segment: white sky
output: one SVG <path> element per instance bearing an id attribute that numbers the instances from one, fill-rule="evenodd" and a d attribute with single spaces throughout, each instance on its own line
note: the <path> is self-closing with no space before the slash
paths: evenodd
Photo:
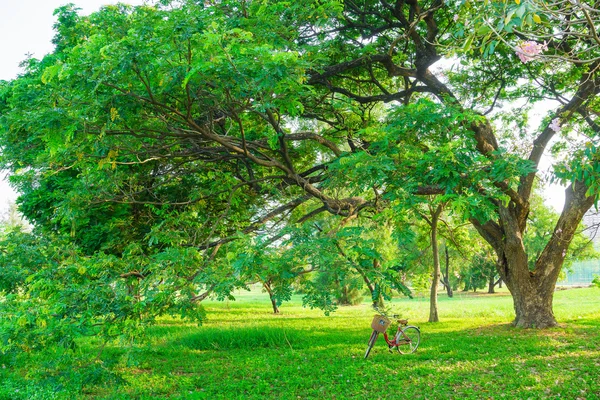
<path id="1" fill-rule="evenodd" d="M 98 10 L 102 5 L 115 4 L 120 1 L 114 0 L 0 0 L 0 80 L 9 80 L 15 78 L 20 71 L 19 63 L 26 58 L 27 54 L 31 54 L 36 58 L 40 58 L 54 49 L 51 42 L 54 32 L 52 28 L 55 22 L 53 12 L 56 8 L 69 3 L 74 3 L 81 9 L 80 13 L 86 15 Z M 17 197 L 5 180 L 4 174 L 0 173 L 0 213 L 6 210 L 8 204 Z M 143 4 L 145 0 L 123 0 L 119 2 L 134 5 Z"/>

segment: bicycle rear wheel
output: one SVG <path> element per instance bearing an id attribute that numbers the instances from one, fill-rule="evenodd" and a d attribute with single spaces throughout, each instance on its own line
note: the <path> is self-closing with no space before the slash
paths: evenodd
<path id="1" fill-rule="evenodd" d="M 397 347 L 398 352 L 402 354 L 409 354 L 415 352 L 419 345 L 420 341 L 420 331 L 418 327 L 412 326 L 408 326 L 403 328 L 397 339 L 398 346 Z"/>
<path id="2" fill-rule="evenodd" d="M 374 330 L 372 333 L 368 343 L 368 346 L 366 350 L 364 358 L 366 359 L 375 343 L 378 336 L 379 332 L 378 332 Z"/>

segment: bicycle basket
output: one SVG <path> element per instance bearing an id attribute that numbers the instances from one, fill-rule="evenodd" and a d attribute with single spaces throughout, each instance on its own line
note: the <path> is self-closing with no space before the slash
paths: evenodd
<path id="1" fill-rule="evenodd" d="M 382 333 L 386 331 L 389 326 L 390 326 L 391 322 L 388 318 L 385 317 L 380 315 L 376 315 L 373 320 L 371 325 L 372 329 L 378 332 Z"/>

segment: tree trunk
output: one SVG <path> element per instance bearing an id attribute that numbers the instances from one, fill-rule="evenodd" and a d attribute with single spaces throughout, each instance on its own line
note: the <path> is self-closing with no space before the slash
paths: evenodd
<path id="1" fill-rule="evenodd" d="M 535 139 L 528 159 L 536 168 L 526 175 L 520 177 L 517 191 L 512 187 L 509 181 L 497 181 L 493 184 L 505 193 L 510 199 L 508 203 L 496 200 L 498 218 L 484 223 L 473 218 L 470 220 L 481 235 L 494 249 L 498 257 L 498 272 L 513 296 L 515 311 L 514 326 L 543 328 L 557 325 L 552 309 L 553 292 L 566 254 L 576 229 L 582 218 L 598 198 L 598 189 L 593 186 L 593 178 L 584 173 L 585 179 L 572 181 L 565 191 L 565 204 L 551 237 L 530 272 L 527 256 L 523 244 L 523 235 L 527 226 L 530 209 L 530 200 L 537 174 L 537 168 L 543 155 L 556 131 L 548 125 Z M 599 83 L 597 72 L 600 61 L 594 61 L 589 70 L 581 75 L 578 87 L 572 98 L 556 110 L 556 116 L 581 114 L 594 132 L 598 133 L 600 129 L 595 121 L 589 117 L 586 103 L 597 96 Z M 482 154 L 491 159 L 497 159 L 493 152 L 500 148 L 489 120 L 471 124 L 477 144 L 476 148 Z"/>
<path id="2" fill-rule="evenodd" d="M 384 304 L 383 298 L 382 294 L 378 291 L 376 287 L 363 270 L 356 265 L 355 264 L 355 269 L 357 270 L 363 279 L 368 288 L 371 295 L 372 301 L 372 306 L 375 308 L 383 308 Z M 375 269 L 379 267 L 379 261 L 374 258 L 373 264 Z"/>
<path id="3" fill-rule="evenodd" d="M 280 312 L 279 308 L 275 299 L 271 296 L 270 298 L 274 314 L 279 314 Z"/>
<path id="4" fill-rule="evenodd" d="M 379 288 L 375 287 L 374 286 L 374 290 L 372 292 L 373 306 L 378 308 L 382 308 L 384 307 L 384 303 L 383 294 Z M 377 259 L 373 259 L 373 269 L 376 270 L 380 270 L 381 268 L 381 264 L 379 260 Z M 372 283 L 370 287 L 373 287 Z"/>
<path id="5" fill-rule="evenodd" d="M 529 272 L 526 264 L 519 269 L 527 273 L 517 277 L 515 273 L 509 273 L 505 282 L 512 295 L 515 313 L 514 326 L 528 328 L 543 328 L 552 327 L 557 325 L 552 306 L 554 290 L 556 280 L 538 278 L 533 272 Z M 502 261 L 499 266 L 503 267 Z M 514 259 L 508 262 L 514 262 Z"/>
<path id="6" fill-rule="evenodd" d="M 556 326 L 557 324 L 553 311 L 552 303 L 554 290 L 545 290 L 539 286 L 532 285 L 532 287 L 524 289 L 520 287 L 513 292 L 513 298 L 516 316 L 513 325 L 518 327 L 535 328 L 544 328 Z"/>
<path id="7" fill-rule="evenodd" d="M 433 256 L 433 266 L 432 281 L 430 295 L 430 309 L 429 322 L 439 322 L 437 290 L 439 285 L 441 272 L 440 269 L 439 253 L 437 237 L 437 230 L 439 218 L 443 207 L 439 205 L 436 210 L 431 212 L 431 241 Z"/>
<path id="8" fill-rule="evenodd" d="M 273 312 L 275 314 L 279 314 L 280 312 L 278 305 L 271 287 L 270 282 L 270 281 L 262 282 L 265 289 L 269 295 L 272 306 Z"/>
<path id="9" fill-rule="evenodd" d="M 449 281 L 449 254 L 447 246 L 445 248 L 445 275 L 443 274 L 444 285 L 447 292 L 448 297 L 451 298 L 453 297 L 453 291 Z"/>
<path id="10" fill-rule="evenodd" d="M 496 283 L 495 281 L 495 277 L 496 275 L 494 270 L 492 270 L 489 272 L 488 279 L 488 293 L 490 294 L 494 294 L 495 292 L 494 288 L 495 288 Z"/>
<path id="11" fill-rule="evenodd" d="M 443 288 L 446 289 L 446 278 L 443 271 L 442 272 L 441 278 L 440 282 Z"/>
<path id="12" fill-rule="evenodd" d="M 527 254 L 524 247 L 521 230 L 516 227 L 517 218 L 512 217 L 509 209 L 503 208 L 500 213 L 505 224 L 503 245 L 500 249 L 497 269 L 512 295 L 515 312 L 515 318 L 512 325 L 527 328 L 545 328 L 557 325 L 552 308 L 552 302 L 554 287 L 562 263 L 562 259 L 547 258 L 539 271 L 530 271 Z"/>
<path id="13" fill-rule="evenodd" d="M 475 225 L 478 230 L 494 248 L 498 255 L 497 268 L 501 278 L 511 293 L 513 298 L 515 317 L 513 325 L 526 328 L 543 328 L 552 327 L 557 325 L 552 306 L 554 290 L 567 251 L 579 223 L 584 215 L 594 203 L 594 198 L 586 196 L 587 186 L 581 182 L 577 181 L 565 189 L 566 197 L 565 206 L 557 223 L 553 235 L 536 261 L 533 270 L 529 269 L 528 258 L 524 248 L 522 237 L 526 221 L 526 215 L 521 215 L 515 211 L 515 206 L 499 207 L 499 215 L 503 225 Z M 495 233 L 489 228 L 496 229 Z"/>
<path id="14" fill-rule="evenodd" d="M 468 292 L 470 290 L 471 280 L 469 277 L 466 281 L 465 279 L 465 284 L 463 290 L 461 291 L 465 292 Z"/>
<path id="15" fill-rule="evenodd" d="M 338 280 L 338 284 L 340 285 L 341 289 L 341 296 L 338 302 L 339 304 L 344 305 L 349 305 L 350 303 L 349 298 L 348 287 L 349 286 L 341 284 Z"/>

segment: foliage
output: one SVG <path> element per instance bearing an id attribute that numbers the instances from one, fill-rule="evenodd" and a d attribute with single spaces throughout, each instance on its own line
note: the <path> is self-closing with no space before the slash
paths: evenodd
<path id="1" fill-rule="evenodd" d="M 14 202 L 10 202 L 6 211 L 4 215 L 0 216 L 0 237 L 8 233 L 12 230 L 30 230 L 31 227 L 19 212 L 17 206 Z"/>
<path id="2" fill-rule="evenodd" d="M 22 241 L 30 247 L 21 267 L 8 268 L 4 293 L 7 337 L 22 341 L 9 344 L 27 350 L 42 346 L 33 337 L 70 342 L 79 334 L 133 337 L 160 315 L 174 314 L 202 321 L 200 302 L 210 296 L 230 300 L 235 290 L 255 281 L 272 282 L 277 303 L 288 300 L 297 278 L 314 270 L 323 279 L 303 279 L 306 306 L 335 310 L 336 284 L 363 279 L 375 304 L 397 291 L 407 294 L 406 274 L 416 257 L 401 247 L 412 240 L 408 211 L 420 207 L 423 195 L 437 195 L 437 201 L 447 203 L 457 221 L 469 221 L 496 251 L 500 273 L 515 296 L 531 300 L 552 295 L 546 291 L 556 280 L 582 215 L 595 202 L 598 192 L 596 69 L 592 60 L 573 59 L 597 50 L 591 45 L 575 56 L 569 49 L 581 43 L 577 32 L 548 43 L 551 61 L 522 63 L 514 52 L 524 35 L 554 34 L 546 22 L 558 17 L 536 2 L 366 2 L 313 1 L 286 2 L 162 0 L 151 6 L 110 5 L 89 16 L 80 16 L 73 4 L 58 8 L 54 52 L 41 59 L 28 59 L 23 74 L 12 82 L 0 82 L 0 167 L 11 170 L 11 180 L 20 193 L 19 208 L 36 229 L 29 238 L 11 237 L 4 245 L 11 255 Z M 569 185 L 569 201 L 531 271 L 524 236 L 532 208 L 530 200 L 541 156 L 554 136 L 557 161 L 551 178 Z M 528 127 L 526 109 L 496 112 L 502 102 L 539 102 L 550 97 L 561 103 L 536 127 Z M 436 71 L 434 65 L 443 56 L 458 61 L 445 71 Z M 551 308 L 544 310 L 548 326 L 555 324 Z M 540 326 L 527 315 L 520 325 Z M 587 28 L 562 21 L 580 33 Z"/>
<path id="3" fill-rule="evenodd" d="M 466 14 L 455 16 L 461 28 L 458 32 L 460 37 L 465 37 L 465 50 L 478 52 L 485 58 L 494 54 L 494 50 L 503 44 L 511 47 L 522 62 L 537 61 L 560 60 L 579 63 L 595 63 L 598 59 L 597 49 L 593 44 L 598 38 L 594 27 L 599 21 L 598 10 L 589 5 L 576 2 L 548 2 L 536 0 L 476 3 L 462 0 L 461 12 Z M 488 13 L 484 17 L 480 12 L 484 10 Z M 571 18 L 579 15 L 583 18 Z"/>
<path id="4" fill-rule="evenodd" d="M 467 291 L 471 290 L 474 292 L 478 289 L 483 289 L 488 285 L 490 278 L 490 274 L 492 275 L 492 279 L 494 279 L 496 275 L 495 259 L 489 251 L 484 250 L 475 254 L 466 268 L 461 272 L 461 280 L 464 284 L 464 290 Z"/>
<path id="5" fill-rule="evenodd" d="M 318 281 L 316 285 L 317 287 L 328 288 L 333 288 L 334 292 L 335 302 L 339 305 L 357 305 L 362 303 L 364 299 L 365 288 L 364 287 L 364 283 L 360 277 L 352 276 L 343 280 L 342 280 L 337 277 L 332 277 L 326 272 L 322 273 L 318 273 L 315 279 Z M 334 282 L 330 282 L 333 278 Z"/>
<path id="6" fill-rule="evenodd" d="M 14 231 L 0 242 L 0 294 L 4 300 L 0 304 L 0 330 L 2 351 L 13 351 L 19 349 L 26 351 L 39 350 L 58 343 L 63 347 L 72 348 L 78 336 L 101 335 L 106 341 L 118 337 L 131 340 L 141 334 L 143 327 L 153 323 L 157 315 L 169 313 L 200 322 L 203 317 L 203 309 L 186 301 L 186 296 L 194 296 L 189 291 L 189 282 L 181 281 L 169 282 L 168 276 L 160 276 L 165 264 L 165 253 L 159 253 L 149 258 L 135 253 L 135 249 L 130 248 L 127 259 L 133 265 L 123 265 L 123 260 L 107 254 L 98 253 L 90 257 L 83 256 L 76 247 L 60 240 L 34 234 Z M 178 264 L 171 262 L 172 269 L 185 268 L 194 254 L 178 253 L 175 258 L 171 253 L 169 260 L 180 259 Z M 143 280 L 137 275 L 152 271 L 158 281 Z M 126 269 L 133 270 L 137 271 L 129 276 L 123 276 L 122 271 Z M 144 272 L 137 272 L 142 265 Z"/>

